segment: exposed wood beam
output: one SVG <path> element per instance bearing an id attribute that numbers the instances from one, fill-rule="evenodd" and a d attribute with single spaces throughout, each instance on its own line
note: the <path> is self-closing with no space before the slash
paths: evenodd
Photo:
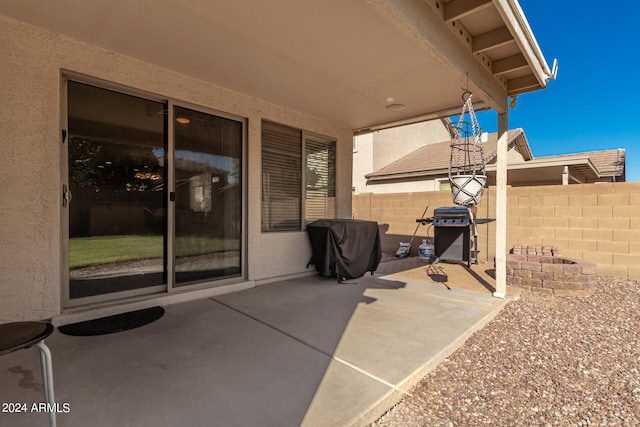
<path id="1" fill-rule="evenodd" d="M 581 174 L 576 170 L 567 165 L 563 166 L 562 181 L 562 185 L 568 185 L 570 180 L 572 180 L 579 184 L 584 184 L 588 182 L 585 176 Z"/>
<path id="2" fill-rule="evenodd" d="M 521 52 L 532 61 L 530 64 L 534 74 L 539 81 L 537 88 L 543 90 L 546 86 L 551 73 L 539 47 L 522 11 L 518 8 L 513 8 L 514 0 L 492 0 L 506 25 L 511 29 L 512 33 L 518 36 L 516 42 Z"/>
<path id="3" fill-rule="evenodd" d="M 455 20 L 460 19 L 484 8 L 491 6 L 491 0 L 454 0 L 445 4 L 444 20 L 448 23 Z"/>
<path id="4" fill-rule="evenodd" d="M 526 89 L 533 87 L 539 86 L 539 82 L 534 75 L 529 75 L 517 78 L 507 81 L 507 89 L 509 94 L 516 92 L 520 92 Z"/>
<path id="5" fill-rule="evenodd" d="M 388 19 L 404 33 L 424 46 L 425 53 L 430 54 L 448 68 L 453 75 L 457 75 L 462 87 L 467 87 L 474 95 L 474 100 L 479 99 L 498 112 L 504 112 L 508 107 L 508 96 L 506 88 L 502 81 L 496 78 L 477 58 L 460 40 L 444 21 L 442 16 L 424 0 L 363 0 L 384 17 Z"/>
<path id="6" fill-rule="evenodd" d="M 514 42 L 514 39 L 509 30 L 506 26 L 504 26 L 476 36 L 475 35 L 473 42 L 473 53 L 481 52 L 509 43 Z"/>
<path id="7" fill-rule="evenodd" d="M 492 70 L 494 75 L 500 75 L 508 72 L 526 68 L 529 66 L 524 55 L 518 54 L 513 56 L 494 61 L 492 65 Z"/>

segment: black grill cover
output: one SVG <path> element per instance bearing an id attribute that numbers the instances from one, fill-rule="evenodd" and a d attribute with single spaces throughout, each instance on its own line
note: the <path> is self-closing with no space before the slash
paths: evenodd
<path id="1" fill-rule="evenodd" d="M 315 264 L 316 269 L 321 276 L 332 277 L 337 277 L 339 281 L 361 277 L 369 270 L 372 274 L 377 268 L 382 256 L 381 246 L 378 226 L 377 222 L 372 221 L 341 219 L 325 219 L 315 221 L 306 226 L 312 247 L 312 257 L 309 264 Z"/>

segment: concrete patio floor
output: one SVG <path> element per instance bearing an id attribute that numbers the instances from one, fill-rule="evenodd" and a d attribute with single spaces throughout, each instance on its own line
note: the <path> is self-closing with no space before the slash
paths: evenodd
<path id="1" fill-rule="evenodd" d="M 68 404 L 68 413 L 58 413 L 58 426 L 337 426 L 366 425 L 378 418 L 449 354 L 459 348 L 470 335 L 491 320 L 509 300 L 492 297 L 493 279 L 484 271 L 491 267 L 453 264 L 421 265 L 414 259 L 381 265 L 378 273 L 344 283 L 316 276 L 280 282 L 219 296 L 167 306 L 165 315 L 158 321 L 130 331 L 101 336 L 73 337 L 56 332 L 45 341 L 52 351 L 56 402 Z M 32 348 L 0 357 L 0 403 L 27 403 L 43 401 L 38 350 Z M 1 411 L 0 426 L 48 426 L 47 413 L 8 413 Z"/>

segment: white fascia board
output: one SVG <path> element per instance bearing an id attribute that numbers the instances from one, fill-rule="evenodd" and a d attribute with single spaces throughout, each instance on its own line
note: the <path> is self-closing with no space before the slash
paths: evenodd
<path id="1" fill-rule="evenodd" d="M 519 170 L 563 166 L 586 166 L 593 170 L 593 171 L 596 176 L 600 176 L 600 174 L 595 167 L 588 156 L 576 157 L 569 159 L 564 159 L 560 158 L 556 159 L 536 159 L 525 162 L 510 164 L 507 166 L 508 170 Z M 486 165 L 486 171 L 491 172 L 495 172 L 497 168 L 495 164 Z"/>
<path id="2" fill-rule="evenodd" d="M 396 173 L 384 175 L 369 176 L 365 174 L 365 178 L 370 181 L 378 181 L 398 179 L 423 177 L 429 179 L 436 179 L 438 175 L 444 175 L 448 174 L 448 169 L 439 169 L 441 170 L 418 171 L 414 172 Z"/>
<path id="3" fill-rule="evenodd" d="M 521 51 L 531 66 L 537 79 L 544 89 L 547 85 L 548 79 L 552 77 L 552 74 L 522 9 L 517 0 L 493 0 L 497 10 L 502 17 L 504 21 L 511 31 Z"/>

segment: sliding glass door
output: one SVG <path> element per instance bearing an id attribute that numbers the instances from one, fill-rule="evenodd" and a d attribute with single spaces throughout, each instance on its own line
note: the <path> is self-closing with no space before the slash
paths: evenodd
<path id="1" fill-rule="evenodd" d="M 175 238 L 174 242 L 175 258 L 175 286 L 181 286 L 192 282 L 240 274 L 242 198 L 241 171 L 242 123 L 214 115 L 175 106 Z"/>
<path id="2" fill-rule="evenodd" d="M 68 219 L 68 287 L 64 304 L 69 306 L 158 292 L 169 292 L 174 288 L 241 276 L 242 230 L 242 166 L 243 122 L 145 97 L 136 96 L 74 81 L 67 81 L 67 180 L 63 187 L 63 208 Z"/>
<path id="3" fill-rule="evenodd" d="M 68 183 L 64 193 L 69 219 L 68 244 L 69 281 L 68 298 L 72 300 L 125 292 L 136 294 L 166 285 L 166 171 L 164 160 L 166 150 L 165 121 L 162 111 L 166 111 L 166 103 L 141 98 L 75 82 L 68 81 Z"/>

